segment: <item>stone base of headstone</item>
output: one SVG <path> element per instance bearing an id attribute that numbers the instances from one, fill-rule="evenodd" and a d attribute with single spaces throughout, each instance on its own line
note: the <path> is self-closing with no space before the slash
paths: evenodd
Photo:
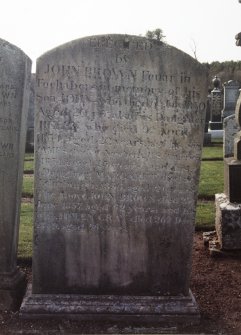
<path id="1" fill-rule="evenodd" d="M 209 122 L 209 126 L 210 130 L 222 130 L 223 128 L 223 123 L 221 122 Z"/>
<path id="2" fill-rule="evenodd" d="M 5 310 L 9 310 L 16 311 L 20 306 L 26 290 L 27 282 L 25 274 L 20 271 L 18 269 L 13 273 L 0 273 L 0 309 L 1 311 Z"/>
<path id="3" fill-rule="evenodd" d="M 231 203 L 228 198 L 224 193 L 215 195 L 216 211 L 215 227 L 218 238 L 220 244 L 220 248 L 224 250 L 237 250 L 241 249 L 241 204 Z"/>
<path id="4" fill-rule="evenodd" d="M 97 320 L 108 321 L 128 321 L 140 323 L 162 323 L 166 325 L 181 324 L 198 324 L 200 320 L 200 311 L 190 290 L 189 296 L 130 296 L 108 295 L 80 295 L 74 294 L 70 295 L 66 294 L 31 294 L 31 286 L 30 286 L 21 306 L 20 313 L 20 317 L 24 319 L 66 318 L 87 321 L 85 320 L 99 321 Z"/>
<path id="5" fill-rule="evenodd" d="M 230 202 L 233 203 L 241 203 L 241 191 L 240 193 L 241 187 L 241 161 L 237 161 L 232 157 L 230 158 L 225 158 L 224 161 L 224 192 L 227 196 Z"/>
<path id="6" fill-rule="evenodd" d="M 210 145 L 211 143 L 211 133 L 204 133 L 204 138 L 203 145 L 206 146 Z"/>

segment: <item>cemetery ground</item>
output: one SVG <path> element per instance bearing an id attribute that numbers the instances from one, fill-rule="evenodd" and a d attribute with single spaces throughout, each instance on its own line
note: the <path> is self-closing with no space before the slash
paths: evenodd
<path id="1" fill-rule="evenodd" d="M 196 222 L 196 227 L 193 256 L 193 265 L 191 281 L 191 289 L 199 305 L 201 313 L 201 322 L 199 326 L 164 329 L 158 325 L 150 325 L 149 333 L 170 334 L 230 334 L 234 335 L 241 334 L 241 257 L 237 255 L 218 257 L 211 257 L 208 250 L 203 243 L 202 232 L 214 229 L 215 213 L 214 194 L 223 192 L 223 150 L 222 143 L 217 142 L 208 147 L 204 147 L 201 167 Z M 5 312 L 0 314 L 0 335 L 11 334 L 75 334 L 100 333 L 104 334 L 111 333 L 143 333 L 144 329 L 133 324 L 128 324 L 84 322 L 61 320 L 19 320 L 17 312 Z M 18 264 L 27 275 L 29 281 L 31 281 L 32 232 L 33 216 L 33 183 L 34 161 L 33 154 L 26 154 L 25 159 L 21 215 L 20 233 L 18 259 Z"/>

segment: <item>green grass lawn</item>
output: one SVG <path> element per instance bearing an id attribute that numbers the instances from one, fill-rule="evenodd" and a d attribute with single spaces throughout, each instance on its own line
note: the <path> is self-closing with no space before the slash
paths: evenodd
<path id="1" fill-rule="evenodd" d="M 25 154 L 24 167 L 24 173 L 33 173 L 34 169 L 34 155 L 31 153 L 27 153 Z"/>
<path id="2" fill-rule="evenodd" d="M 34 180 L 34 176 L 32 175 L 25 174 L 23 178 L 23 182 L 22 195 L 24 197 L 28 197 L 32 198 L 33 196 L 33 190 Z"/>
<path id="3" fill-rule="evenodd" d="M 199 187 L 199 198 L 210 199 L 214 199 L 214 195 L 217 193 L 222 193 L 224 188 L 224 170 L 223 161 L 202 161 L 201 166 L 200 176 Z"/>
<path id="4" fill-rule="evenodd" d="M 24 173 L 33 173 L 34 171 L 34 161 L 25 161 L 24 164 Z"/>
<path id="5" fill-rule="evenodd" d="M 18 257 L 31 257 L 32 255 L 32 244 L 33 224 L 33 204 L 31 203 L 22 203 L 21 206 L 20 225 L 19 240 L 18 253 Z"/>
<path id="6" fill-rule="evenodd" d="M 34 159 L 34 154 L 32 153 L 25 153 L 25 161 L 33 161 Z"/>
<path id="7" fill-rule="evenodd" d="M 196 213 L 196 229 L 201 230 L 205 229 L 209 230 L 210 229 L 214 229 L 215 219 L 215 205 L 214 201 L 205 201 L 199 200 L 197 204 Z"/>
<path id="8" fill-rule="evenodd" d="M 223 160 L 223 146 L 221 145 L 215 145 L 217 146 L 207 147 L 203 147 L 202 155 L 202 159 L 205 160 Z"/>

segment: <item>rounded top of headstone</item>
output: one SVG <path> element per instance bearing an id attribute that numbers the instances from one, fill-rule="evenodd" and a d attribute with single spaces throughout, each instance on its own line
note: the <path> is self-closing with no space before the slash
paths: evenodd
<path id="1" fill-rule="evenodd" d="M 32 63 L 31 59 L 18 47 L 12 44 L 5 40 L 0 38 L 0 49 L 6 50 L 5 51 L 7 55 L 9 54 L 14 55 L 15 53 L 16 57 L 18 54 L 20 57 L 20 55 Z"/>
<path id="2" fill-rule="evenodd" d="M 221 79 L 216 76 L 215 76 L 212 81 L 214 88 L 215 89 L 220 89 L 221 83 Z"/>
<path id="3" fill-rule="evenodd" d="M 228 86 L 233 87 L 237 88 L 235 87 L 239 88 L 240 86 L 240 82 L 236 80 L 230 80 L 226 82 L 222 85 L 226 87 Z"/>
<path id="4" fill-rule="evenodd" d="M 122 34 L 107 34 L 103 35 L 97 35 L 82 37 L 78 39 L 70 41 L 64 44 L 58 46 L 50 50 L 43 54 L 38 58 L 38 62 L 49 57 L 56 55 L 62 56 L 67 51 L 71 51 L 72 58 L 76 58 L 76 56 L 82 54 L 82 53 L 87 54 L 91 50 L 98 53 L 98 50 L 104 49 L 109 51 L 114 50 L 119 50 L 122 54 L 123 52 L 144 53 L 155 53 L 157 54 L 161 51 L 166 54 L 173 54 L 179 55 L 180 60 L 185 58 L 185 62 L 198 65 L 202 71 L 205 71 L 205 67 L 195 59 L 181 50 L 166 43 L 153 39 L 151 39 L 141 36 Z M 93 52 L 90 53 L 90 57 Z M 182 59 L 181 54 L 183 57 Z"/>

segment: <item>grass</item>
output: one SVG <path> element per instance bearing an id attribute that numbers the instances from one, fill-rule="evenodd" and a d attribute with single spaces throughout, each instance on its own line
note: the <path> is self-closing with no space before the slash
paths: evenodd
<path id="1" fill-rule="evenodd" d="M 215 217 L 215 205 L 214 201 L 207 201 L 199 200 L 197 204 L 196 213 L 196 229 L 199 230 L 205 230 L 214 229 Z"/>
<path id="2" fill-rule="evenodd" d="M 25 197 L 33 198 L 33 192 L 34 176 L 32 175 L 24 175 L 23 180 L 22 196 Z"/>
<path id="3" fill-rule="evenodd" d="M 223 161 L 203 161 L 201 164 L 200 178 L 199 185 L 199 198 L 210 199 L 214 199 L 214 195 L 217 193 L 222 193 L 224 188 L 224 170 Z"/>
<path id="4" fill-rule="evenodd" d="M 223 146 L 221 146 L 215 145 L 217 146 L 209 147 L 203 147 L 202 156 L 202 160 L 223 160 Z"/>
<path id="5" fill-rule="evenodd" d="M 25 153 L 25 161 L 34 161 L 34 154 L 32 153 Z"/>
<path id="6" fill-rule="evenodd" d="M 24 171 L 25 175 L 27 173 L 33 173 L 34 171 L 34 161 L 25 161 L 24 164 Z"/>
<path id="7" fill-rule="evenodd" d="M 19 240 L 18 253 L 18 257 L 20 257 L 27 258 L 32 257 L 32 244 L 33 224 L 33 204 L 31 203 L 22 203 L 21 206 L 20 225 Z"/>
<path id="8" fill-rule="evenodd" d="M 27 173 L 29 174 L 34 172 L 34 155 L 31 153 L 27 153 L 25 154 L 24 167 L 24 171 L 25 175 Z"/>

